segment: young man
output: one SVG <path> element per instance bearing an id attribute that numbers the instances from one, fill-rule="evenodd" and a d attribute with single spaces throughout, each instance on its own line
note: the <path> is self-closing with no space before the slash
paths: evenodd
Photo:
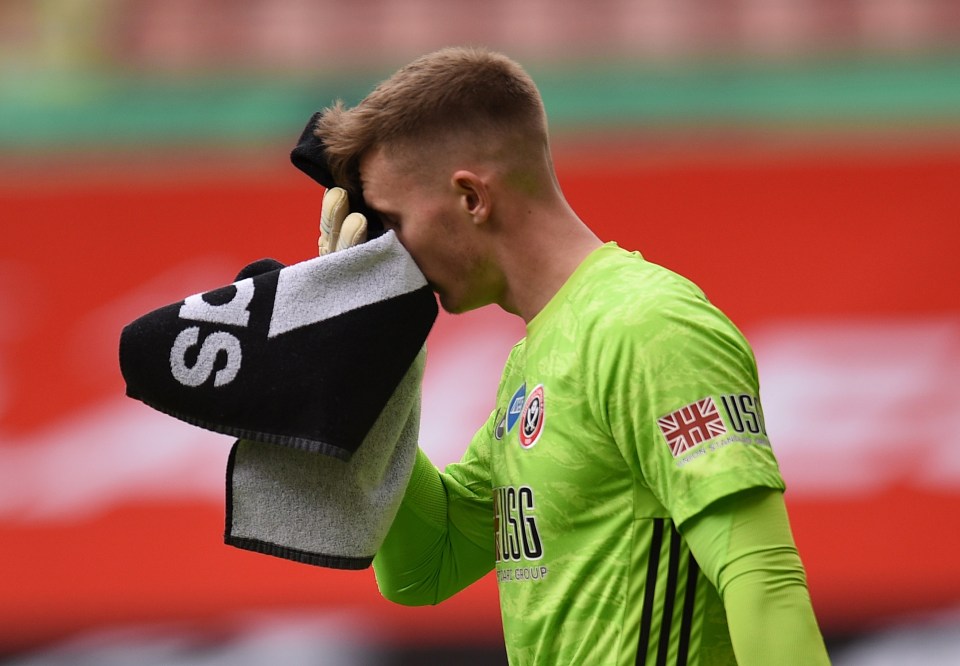
<path id="1" fill-rule="evenodd" d="M 436 604 L 496 568 L 507 653 L 513 665 L 740 664 L 776 665 L 828 663 L 782 500 L 783 483 L 764 428 L 754 356 L 742 334 L 687 280 L 613 244 L 603 244 L 566 203 L 553 170 L 543 105 L 535 84 L 519 65 L 497 53 L 454 47 L 425 56 L 396 72 L 352 110 L 338 104 L 324 112 L 316 128 L 337 181 L 359 194 L 410 252 L 447 311 L 456 313 L 494 303 L 525 320 L 528 334 L 510 352 L 490 417 L 474 437 L 461 461 L 439 472 L 421 451 L 399 513 L 373 565 L 383 596 L 402 604 Z"/>

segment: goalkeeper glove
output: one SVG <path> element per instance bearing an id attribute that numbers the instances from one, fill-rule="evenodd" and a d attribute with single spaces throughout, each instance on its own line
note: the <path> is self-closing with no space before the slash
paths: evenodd
<path id="1" fill-rule="evenodd" d="M 344 189 L 337 187 L 332 187 L 326 190 L 323 198 L 320 221 L 320 234 L 318 242 L 318 249 L 321 256 L 365 242 L 367 238 L 367 218 L 359 212 L 349 213 L 349 201 L 347 193 Z"/>

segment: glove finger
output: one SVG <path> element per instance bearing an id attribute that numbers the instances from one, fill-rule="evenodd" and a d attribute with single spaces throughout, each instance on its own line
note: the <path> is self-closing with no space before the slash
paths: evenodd
<path id="1" fill-rule="evenodd" d="M 343 222 L 349 211 L 349 202 L 347 192 L 338 186 L 327 190 L 324 195 L 322 204 L 320 220 L 320 237 L 318 243 L 321 256 L 335 251 Z"/>
<path id="2" fill-rule="evenodd" d="M 335 250 L 340 250 L 355 246 L 367 240 L 367 219 L 362 213 L 351 213 L 343 220 Z"/>

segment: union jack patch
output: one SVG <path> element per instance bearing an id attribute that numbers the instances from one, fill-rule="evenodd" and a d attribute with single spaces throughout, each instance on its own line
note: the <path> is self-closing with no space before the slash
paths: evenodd
<path id="1" fill-rule="evenodd" d="M 727 429 L 712 397 L 708 396 L 657 419 L 657 424 L 672 452 L 674 458 L 705 441 L 726 433 Z"/>

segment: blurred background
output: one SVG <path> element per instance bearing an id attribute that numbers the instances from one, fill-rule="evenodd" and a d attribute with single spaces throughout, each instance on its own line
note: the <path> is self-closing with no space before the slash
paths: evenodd
<path id="1" fill-rule="evenodd" d="M 372 573 L 324 570 L 223 546 L 224 471 L 230 439 L 186 426 L 125 398 L 116 355 L 121 326 L 149 310 L 230 281 L 240 266 L 266 255 L 291 263 L 313 256 L 322 189 L 289 164 L 288 153 L 312 112 L 340 98 L 354 104 L 379 80 L 419 54 L 450 44 L 487 45 L 519 59 L 540 83 L 550 117 L 560 180 L 576 210 L 600 234 L 694 279 L 745 331 L 757 354 L 768 426 L 788 485 L 787 501 L 814 603 L 836 665 L 960 664 L 960 268 L 960 4 L 952 0 L 358 0 L 0 0 L 0 663 L 7 665 L 212 665 L 505 664 L 495 582 L 488 577 L 438 608 L 401 608 L 379 598 Z M 457 459 L 492 406 L 499 370 L 522 325 L 489 307 L 460 317 L 442 316 L 431 334 L 423 410 L 422 445 L 439 466 Z"/>

